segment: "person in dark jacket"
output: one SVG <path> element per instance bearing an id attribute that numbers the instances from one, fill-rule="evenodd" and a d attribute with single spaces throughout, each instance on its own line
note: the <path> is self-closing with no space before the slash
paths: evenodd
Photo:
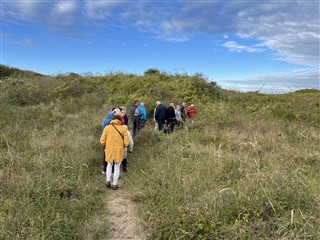
<path id="1" fill-rule="evenodd" d="M 174 103 L 170 103 L 170 105 L 167 109 L 167 120 L 168 128 L 167 133 L 169 134 L 173 132 L 174 128 L 174 127 L 176 123 L 175 108 Z"/>
<path id="2" fill-rule="evenodd" d="M 135 116 L 136 110 L 137 107 L 138 109 L 139 103 L 138 101 L 134 101 L 134 103 L 131 108 L 130 111 L 130 117 L 133 124 L 133 136 L 135 136 L 138 131 L 139 125 L 139 116 Z"/>
<path id="3" fill-rule="evenodd" d="M 156 102 L 155 119 L 158 123 L 158 129 L 160 132 L 163 128 L 164 123 L 165 125 L 166 115 L 167 117 L 166 111 L 166 107 L 163 105 L 162 105 L 160 101 L 158 101 Z"/>
<path id="4" fill-rule="evenodd" d="M 181 111 L 180 109 L 181 112 L 182 122 L 185 122 L 185 120 L 187 116 L 186 102 L 182 102 L 181 107 Z"/>

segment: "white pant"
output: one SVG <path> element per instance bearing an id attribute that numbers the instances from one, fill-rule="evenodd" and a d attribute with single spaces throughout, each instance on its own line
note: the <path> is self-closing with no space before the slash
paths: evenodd
<path id="1" fill-rule="evenodd" d="M 114 168 L 113 181 L 113 185 L 117 185 L 119 176 L 120 174 L 120 164 L 122 163 L 114 163 Z M 106 173 L 106 181 L 109 182 L 111 181 L 112 169 L 112 167 L 113 163 L 110 163 L 108 162 Z"/>

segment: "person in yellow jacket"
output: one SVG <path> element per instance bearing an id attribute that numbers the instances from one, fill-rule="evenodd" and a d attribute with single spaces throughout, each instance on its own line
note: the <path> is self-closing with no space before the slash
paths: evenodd
<path id="1" fill-rule="evenodd" d="M 108 164 L 107 163 L 106 181 L 106 185 L 109 189 L 111 186 L 113 190 L 118 189 L 118 180 L 120 173 L 120 164 L 123 159 L 124 155 L 124 150 L 129 144 L 129 139 L 128 134 L 126 128 L 122 126 L 121 120 L 121 116 L 117 115 L 114 115 L 113 119 L 109 125 L 105 127 L 99 142 L 105 147 L 105 160 Z M 113 184 L 111 185 L 112 166 L 114 162 L 114 167 Z"/>

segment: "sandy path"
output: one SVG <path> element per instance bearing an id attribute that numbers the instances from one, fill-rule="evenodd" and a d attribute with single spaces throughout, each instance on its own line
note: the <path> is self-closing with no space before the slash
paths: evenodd
<path id="1" fill-rule="evenodd" d="M 108 214 L 107 217 L 109 224 L 109 231 L 108 235 L 109 239 L 115 240 L 117 239 L 122 240 L 127 239 L 131 239 L 142 240 L 147 238 L 143 232 L 140 220 L 137 217 L 135 213 L 135 207 L 133 203 L 129 199 L 124 189 L 119 188 L 117 191 L 112 190 L 108 190 L 108 195 L 106 205 Z M 121 188 L 121 182 L 120 185 Z"/>
<path id="2" fill-rule="evenodd" d="M 103 193 L 103 207 L 99 213 L 88 221 L 86 223 L 83 227 L 82 232 L 82 238 L 88 240 L 133 240 L 143 240 L 147 239 L 146 235 L 143 230 L 143 224 L 141 220 L 137 217 L 135 204 L 130 200 L 128 191 L 123 183 L 124 179 L 121 178 L 119 181 L 119 189 L 115 190 L 109 189 L 105 187 L 103 189 L 99 190 L 102 195 Z"/>

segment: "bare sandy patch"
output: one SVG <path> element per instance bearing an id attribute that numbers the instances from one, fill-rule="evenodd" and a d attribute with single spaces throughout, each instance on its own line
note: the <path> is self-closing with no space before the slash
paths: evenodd
<path id="1" fill-rule="evenodd" d="M 108 213 L 109 231 L 108 235 L 109 239 L 117 240 L 132 239 L 141 240 L 146 239 L 146 235 L 143 232 L 141 221 L 136 215 L 135 205 L 130 201 L 128 194 L 123 189 L 119 188 L 119 189 L 115 191 L 113 190 L 109 190 L 108 201 L 107 199 L 106 205 Z"/>

